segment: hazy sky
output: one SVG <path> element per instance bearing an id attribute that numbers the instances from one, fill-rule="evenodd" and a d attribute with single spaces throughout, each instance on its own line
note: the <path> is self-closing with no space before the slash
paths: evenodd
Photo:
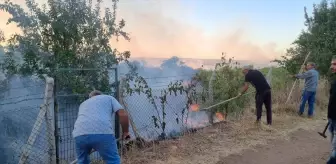
<path id="1" fill-rule="evenodd" d="M 254 60 L 267 62 L 282 54 L 304 27 L 304 6 L 307 6 L 309 13 L 312 9 L 313 3 L 318 3 L 321 1 L 313 0 L 224 0 L 120 0 L 118 12 L 118 16 L 126 20 L 127 31 L 131 34 L 131 42 L 121 41 L 117 43 L 113 42 L 113 46 L 123 50 L 131 50 L 133 57 L 165 57 L 177 56 L 187 58 L 220 58 L 222 51 L 227 52 L 227 56 L 233 56 L 237 59 Z M 0 27 L 8 35 L 16 31 L 15 26 L 6 26 L 5 23 L 8 15 L 0 11 Z M 110 6 L 110 0 L 105 0 L 105 7 Z M 23 4 L 25 0 L 12 0 L 16 2 Z M 45 0 L 35 0 L 38 2 L 45 2 Z"/>

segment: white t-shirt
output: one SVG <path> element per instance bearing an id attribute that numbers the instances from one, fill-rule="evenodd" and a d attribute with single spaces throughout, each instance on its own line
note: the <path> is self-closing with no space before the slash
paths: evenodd
<path id="1" fill-rule="evenodd" d="M 119 102 L 113 97 L 108 95 L 98 95 L 90 98 L 85 101 L 80 105 L 77 119 L 74 126 L 74 129 L 72 133 L 73 137 L 90 134 L 114 134 L 114 127 L 112 123 L 112 114 L 123 108 Z"/>

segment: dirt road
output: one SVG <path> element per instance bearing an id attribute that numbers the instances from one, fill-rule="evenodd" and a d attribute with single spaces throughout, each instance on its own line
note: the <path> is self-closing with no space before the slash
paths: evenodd
<path id="1" fill-rule="evenodd" d="M 327 140 L 320 136 L 314 131 L 300 129 L 289 136 L 289 140 L 277 140 L 269 142 L 269 144 L 257 147 L 253 151 L 252 149 L 243 151 L 240 155 L 234 154 L 228 156 L 221 159 L 217 164 L 299 164 L 321 164 L 326 163 L 329 153 L 329 135 Z M 323 129 L 323 127 L 320 128 Z"/>
<path id="2" fill-rule="evenodd" d="M 124 161 L 125 164 L 141 163 L 156 164 L 299 164 L 325 164 L 328 158 L 330 150 L 330 139 L 329 132 L 327 132 L 328 138 L 326 139 L 320 136 L 317 132 L 323 130 L 325 126 L 326 120 L 318 118 L 312 120 L 296 116 L 280 115 L 274 115 L 274 124 L 270 127 L 256 127 L 253 123 L 255 117 L 246 115 L 240 121 L 221 123 L 199 131 L 193 134 L 183 136 L 176 140 L 165 141 L 153 147 L 141 152 L 137 151 L 130 153 Z"/>

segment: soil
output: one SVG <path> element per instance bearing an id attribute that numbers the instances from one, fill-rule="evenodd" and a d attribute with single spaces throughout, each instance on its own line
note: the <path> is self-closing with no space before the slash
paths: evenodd
<path id="1" fill-rule="evenodd" d="M 127 155 L 127 159 L 122 162 L 125 164 L 141 163 L 156 164 L 299 164 L 321 164 L 326 163 L 330 152 L 330 136 L 328 130 L 326 133 L 329 138 L 324 138 L 316 132 L 323 131 L 327 121 L 322 118 L 309 119 L 296 116 L 278 115 L 274 115 L 273 124 L 271 127 L 265 126 L 256 126 L 253 124 L 254 116 L 247 116 L 236 122 L 228 122 L 215 125 L 211 127 L 190 135 L 186 135 L 174 141 L 166 141 L 152 147 L 143 151 L 135 151 Z"/>
<path id="2" fill-rule="evenodd" d="M 241 154 L 233 154 L 228 156 L 221 159 L 217 164 L 299 164 L 321 164 L 326 163 L 329 155 L 329 146 L 330 148 L 329 140 L 322 137 L 315 131 L 311 131 L 300 129 L 291 135 L 289 140 L 277 140 L 273 141 L 266 145 L 262 146 L 256 146 L 255 150 L 251 149 L 243 151 Z"/>

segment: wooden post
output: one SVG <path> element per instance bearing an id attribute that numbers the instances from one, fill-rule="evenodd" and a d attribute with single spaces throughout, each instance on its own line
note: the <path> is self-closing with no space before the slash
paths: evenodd
<path id="1" fill-rule="evenodd" d="M 50 100 L 52 97 L 54 80 L 51 78 L 46 77 L 46 84 L 45 91 L 44 102 L 45 103 L 40 106 L 40 110 L 29 137 L 26 145 L 24 146 L 23 151 L 20 157 L 19 164 L 24 164 L 26 163 L 34 143 L 40 130 L 44 118 L 50 118 L 46 117 L 46 116 L 49 105 Z M 55 150 L 54 147 L 54 143 L 56 142 L 48 141 L 49 145 L 49 150 L 52 150 L 52 152 Z M 51 162 L 56 160 L 55 155 L 55 153 L 51 153 L 50 162 Z M 47 135 L 52 137 L 48 139 L 52 139 L 54 137 L 54 133 L 50 133 L 50 131 L 47 131 Z M 48 128 L 49 130 L 48 125 L 50 121 L 51 120 L 47 120 L 47 130 Z M 53 116 L 51 115 L 53 114 L 48 111 L 48 115 Z M 54 124 L 51 124 L 52 129 L 53 125 Z M 52 117 L 51 121 L 53 121 Z M 50 163 L 53 164 L 55 163 Z"/>
<path id="2" fill-rule="evenodd" d="M 55 125 L 54 114 L 55 114 L 53 108 L 52 109 L 50 105 L 52 102 L 54 85 L 54 79 L 52 78 L 46 77 L 46 87 L 44 99 L 44 104 L 47 109 L 46 110 L 45 119 L 47 127 L 48 145 L 49 159 L 49 163 L 52 164 L 56 164 L 56 154 L 55 135 L 55 130 L 54 123 Z"/>

